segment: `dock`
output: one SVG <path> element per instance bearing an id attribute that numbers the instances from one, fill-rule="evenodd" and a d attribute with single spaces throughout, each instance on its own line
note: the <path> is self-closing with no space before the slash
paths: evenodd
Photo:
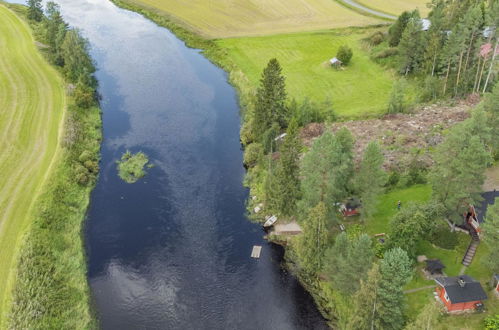
<path id="1" fill-rule="evenodd" d="M 255 245 L 252 250 L 251 257 L 254 258 L 260 258 L 261 250 L 262 250 L 262 246 L 259 246 Z"/>

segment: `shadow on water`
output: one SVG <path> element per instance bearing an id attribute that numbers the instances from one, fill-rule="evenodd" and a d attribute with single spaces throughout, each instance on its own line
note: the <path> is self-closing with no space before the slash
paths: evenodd
<path id="1" fill-rule="evenodd" d="M 242 184 L 244 173 L 239 137 L 239 120 L 237 97 L 224 72 L 212 64 L 196 50 L 188 48 L 167 30 L 159 27 L 135 13 L 123 10 L 104 0 L 59 0 L 63 14 L 69 24 L 80 29 L 91 45 L 92 55 L 96 61 L 102 101 L 104 136 L 100 177 L 92 196 L 85 232 L 89 271 L 88 276 L 102 328 L 109 329 L 325 329 L 325 323 L 310 297 L 293 277 L 281 267 L 283 249 L 265 242 L 261 228 L 245 219 L 245 201 L 249 194 Z M 144 178 L 133 184 L 127 184 L 118 177 L 115 163 L 126 149 L 145 152 L 155 165 Z M 252 245 L 263 245 L 262 257 L 256 260 L 250 258 Z"/>

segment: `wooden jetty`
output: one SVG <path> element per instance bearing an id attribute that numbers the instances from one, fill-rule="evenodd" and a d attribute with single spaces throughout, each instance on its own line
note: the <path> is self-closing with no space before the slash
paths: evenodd
<path id="1" fill-rule="evenodd" d="M 263 246 L 259 246 L 255 245 L 252 250 L 251 257 L 254 258 L 259 258 L 261 253 L 262 247 Z"/>

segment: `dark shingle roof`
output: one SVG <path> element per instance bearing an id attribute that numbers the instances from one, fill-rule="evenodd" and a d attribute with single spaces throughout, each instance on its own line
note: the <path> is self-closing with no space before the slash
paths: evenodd
<path id="1" fill-rule="evenodd" d="M 456 303 L 469 302 L 487 299 L 487 296 L 480 283 L 467 275 L 460 275 L 462 276 L 448 277 L 440 277 L 434 280 L 441 286 L 444 287 L 451 303 Z M 464 286 L 461 286 L 459 283 L 460 278 L 464 282 Z"/>
<path id="2" fill-rule="evenodd" d="M 427 260 L 426 261 L 426 269 L 431 272 L 440 271 L 444 268 L 445 268 L 445 265 L 438 259 L 429 259 Z"/>

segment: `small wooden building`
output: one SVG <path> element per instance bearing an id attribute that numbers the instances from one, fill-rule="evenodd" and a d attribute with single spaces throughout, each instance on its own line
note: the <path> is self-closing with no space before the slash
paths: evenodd
<path id="1" fill-rule="evenodd" d="M 432 275 L 436 275 L 438 274 L 442 275 L 443 274 L 443 270 L 445 267 L 445 265 L 438 259 L 428 259 L 424 262 L 426 262 L 426 265 L 425 270 Z"/>
<path id="2" fill-rule="evenodd" d="M 339 210 L 341 212 L 344 217 L 354 216 L 355 215 L 359 215 L 359 210 L 361 206 L 361 202 L 358 198 L 354 198 L 352 197 L 345 201 L 345 203 L 341 204 Z"/>
<path id="3" fill-rule="evenodd" d="M 483 300 L 487 300 L 487 296 L 480 283 L 467 275 L 460 275 L 462 276 L 448 277 L 439 277 L 435 279 L 437 286 L 436 291 L 440 300 L 441 300 L 448 312 L 458 312 L 475 310 L 483 307 Z"/>
<path id="4" fill-rule="evenodd" d="M 333 67 L 337 68 L 342 66 L 342 61 L 341 61 L 336 57 L 335 57 L 331 59 L 330 62 Z"/>

